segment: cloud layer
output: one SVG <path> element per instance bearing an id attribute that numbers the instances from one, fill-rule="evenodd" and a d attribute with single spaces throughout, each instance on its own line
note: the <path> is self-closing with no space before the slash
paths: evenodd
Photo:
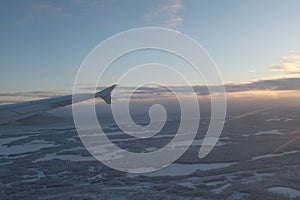
<path id="1" fill-rule="evenodd" d="M 226 92 L 229 93 L 245 92 L 254 91 L 289 91 L 300 90 L 300 77 L 295 77 L 293 78 L 289 78 L 267 79 L 263 79 L 255 81 L 245 83 L 229 84 L 224 85 Z M 152 95 L 169 96 L 173 93 L 166 87 L 160 87 L 162 86 L 154 87 L 141 87 L 137 89 L 134 93 L 137 97 L 142 99 Z M 205 96 L 203 95 L 209 95 L 209 91 L 207 86 L 200 85 L 196 86 L 192 86 L 197 95 Z M 118 90 L 125 95 L 126 95 L 132 91 L 135 87 L 125 87 L 119 86 Z M 175 88 L 177 92 L 183 93 L 187 94 L 187 86 L 172 86 L 172 88 Z M 224 86 L 215 85 L 216 86 L 209 86 L 215 91 L 219 91 L 220 87 Z M 93 88 L 82 88 L 88 90 Z M 98 88 L 99 91 L 104 88 Z"/>
<path id="2" fill-rule="evenodd" d="M 300 77 L 298 78 L 290 78 L 270 79 L 266 79 L 254 81 L 246 83 L 234 84 L 226 84 L 225 89 L 227 93 L 247 92 L 256 91 L 296 91 L 300 90 Z M 31 92 L 0 93 L 0 104 L 7 103 L 14 103 L 18 101 L 27 100 L 41 98 L 48 98 L 58 96 L 63 94 L 55 92 L 47 91 L 35 91 Z M 133 98 L 141 100 L 150 99 L 154 96 L 162 97 L 166 98 L 174 95 L 168 88 L 159 86 L 159 87 L 152 87 L 141 87 L 137 89 L 134 93 Z M 132 91 L 135 87 L 118 86 L 118 98 L 127 97 Z M 210 94 L 207 87 L 198 85 L 200 86 L 192 86 L 196 94 L 201 96 L 205 96 Z M 175 91 L 188 95 L 187 90 L 187 86 L 171 86 L 177 90 Z M 223 86 L 209 86 L 216 90 Z M 83 88 L 83 90 L 88 91 L 94 88 Z M 103 90 L 102 86 L 101 88 L 96 88 L 99 90 Z"/>

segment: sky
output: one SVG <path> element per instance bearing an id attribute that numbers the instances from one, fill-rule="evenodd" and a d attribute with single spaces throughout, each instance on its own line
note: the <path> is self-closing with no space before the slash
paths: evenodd
<path id="1" fill-rule="evenodd" d="M 152 26 L 170 28 L 181 32 L 191 37 L 204 47 L 218 67 L 225 83 L 238 85 L 243 84 L 254 84 L 256 88 L 258 83 L 267 83 L 263 80 L 285 79 L 275 83 L 275 87 L 280 83 L 284 83 L 291 78 L 294 86 L 300 74 L 300 28 L 299 24 L 300 14 L 299 10 L 300 0 L 280 0 L 276 1 L 268 0 L 261 1 L 257 0 L 246 1 L 232 0 L 223 1 L 211 0 L 155 0 L 151 1 L 141 0 L 94 0 L 86 1 L 82 0 L 64 1 L 54 0 L 44 1 L 32 0 L 24 1 L 18 0 L 14 1 L 2 0 L 0 4 L 0 65 L 1 69 L 0 78 L 0 103 L 24 100 L 24 95 L 28 98 L 40 98 L 54 95 L 71 93 L 76 73 L 84 59 L 96 45 L 113 35 L 129 29 Z M 268 88 L 273 88 L 273 86 L 267 80 Z"/>

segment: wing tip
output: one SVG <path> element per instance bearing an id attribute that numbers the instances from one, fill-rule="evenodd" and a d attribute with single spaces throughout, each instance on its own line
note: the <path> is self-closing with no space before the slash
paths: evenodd
<path id="1" fill-rule="evenodd" d="M 117 85 L 118 84 L 115 84 L 111 86 L 106 88 L 101 91 L 97 93 L 96 93 L 95 97 L 97 98 L 99 97 L 103 99 L 107 104 L 111 104 L 111 93 Z"/>

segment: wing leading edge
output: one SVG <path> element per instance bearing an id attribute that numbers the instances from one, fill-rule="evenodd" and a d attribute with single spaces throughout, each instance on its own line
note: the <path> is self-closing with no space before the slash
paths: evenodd
<path id="1" fill-rule="evenodd" d="M 22 121 L 26 121 L 26 119 L 30 119 L 34 118 L 41 119 L 41 116 L 47 116 L 49 120 L 50 115 L 44 112 L 57 108 L 62 107 L 90 99 L 95 98 L 102 98 L 107 104 L 111 104 L 111 93 L 116 86 L 117 85 L 113 85 L 98 92 L 93 95 L 89 94 L 78 94 L 73 96 L 71 95 L 62 96 L 50 98 L 39 100 L 32 101 L 0 106 L 0 125 L 11 124 L 17 124 Z"/>

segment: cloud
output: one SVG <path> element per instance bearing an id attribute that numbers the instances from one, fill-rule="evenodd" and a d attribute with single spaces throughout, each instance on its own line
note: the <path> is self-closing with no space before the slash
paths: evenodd
<path id="1" fill-rule="evenodd" d="M 251 82 L 247 83 L 237 84 L 226 84 L 225 87 L 227 92 L 241 92 L 248 91 L 261 90 L 274 91 L 293 90 L 300 90 L 300 78 L 281 78 L 279 79 L 264 79 Z"/>
<path id="2" fill-rule="evenodd" d="M 296 72 L 288 72 L 286 73 L 292 75 L 296 75 L 300 74 L 300 72 L 298 71 Z"/>
<path id="3" fill-rule="evenodd" d="M 144 16 L 145 20 L 150 23 L 156 25 L 175 28 L 182 25 L 183 20 L 182 16 L 179 15 L 179 11 L 183 9 L 183 5 L 181 0 L 168 0 L 162 5 L 156 5 L 151 9 L 149 13 Z"/>
<path id="4" fill-rule="evenodd" d="M 0 105 L 5 104 L 9 104 L 27 101 L 29 101 L 41 99 L 54 97 L 59 96 L 66 95 L 65 93 L 54 91 L 31 91 L 29 92 L 0 92 Z"/>
<path id="5" fill-rule="evenodd" d="M 295 77 L 291 78 L 263 79 L 246 83 L 226 84 L 224 86 L 227 93 L 249 92 L 256 91 L 295 91 L 300 90 L 300 77 Z M 50 91 L 34 91 L 30 92 L 22 92 L 6 93 L 4 92 L 0 93 L 0 104 L 7 103 L 12 103 L 26 100 L 30 100 L 42 98 L 48 98 L 57 96 L 66 95 L 62 93 Z M 161 86 L 155 87 L 154 86 L 148 87 L 144 86 L 136 89 L 131 99 L 142 100 L 149 100 L 157 98 L 167 100 L 169 97 L 172 98 L 174 94 L 166 87 Z M 118 93 L 112 98 L 121 100 L 128 97 L 135 88 L 136 87 L 119 86 L 114 92 Z M 200 96 L 206 96 L 210 94 L 207 86 L 200 85 L 192 86 L 196 94 Z M 172 88 L 175 88 L 178 93 L 189 95 L 187 88 L 189 86 L 172 86 Z M 222 86 L 219 85 L 209 86 L 217 92 Z M 94 88 L 88 88 L 81 88 L 86 91 L 91 92 Z M 99 90 L 103 90 L 103 86 L 96 89 Z"/>
<path id="6" fill-rule="evenodd" d="M 280 79 L 268 79 L 255 81 L 247 83 L 230 84 L 226 84 L 224 85 L 226 92 L 229 93 L 243 92 L 252 91 L 279 91 L 296 90 L 300 90 L 300 78 L 282 78 Z M 164 87 L 158 87 L 154 88 L 150 87 L 140 87 L 136 92 L 136 94 L 162 94 L 167 95 L 168 92 L 170 95 L 170 90 Z M 198 95 L 204 96 L 210 94 L 207 86 L 202 86 L 198 85 L 200 86 L 193 86 L 194 91 Z M 173 86 L 177 91 L 182 93 L 186 93 L 187 89 L 186 86 Z M 224 86 L 217 85 L 209 87 L 214 91 L 221 91 L 220 89 Z"/>
<path id="7" fill-rule="evenodd" d="M 300 55 L 298 54 L 293 53 L 287 56 L 283 56 L 281 59 L 281 63 L 277 64 L 271 64 L 270 66 L 272 71 L 280 71 L 287 72 L 296 71 L 300 69 Z"/>
<path id="8" fill-rule="evenodd" d="M 46 98 L 58 96 L 63 94 L 61 93 L 49 91 L 32 91 L 30 92 L 4 92 L 0 93 L 0 97 L 16 97 L 14 98 L 21 97 L 25 97 L 42 98 Z"/>
<path id="9" fill-rule="evenodd" d="M 5 104 L 9 104 L 18 103 L 22 101 L 14 100 L 0 100 L 0 105 Z"/>
<path id="10" fill-rule="evenodd" d="M 263 79 L 249 82 L 245 83 L 233 83 L 225 84 L 224 86 L 227 93 L 247 92 L 252 91 L 291 91 L 300 90 L 300 77 L 295 77 L 291 78 L 281 78 L 273 79 L 275 78 Z M 172 96 L 172 92 L 166 87 L 161 86 L 155 87 L 149 87 L 143 86 L 145 87 L 140 87 L 135 90 L 134 95 L 139 98 L 142 98 L 150 96 L 157 95 L 161 97 L 165 97 Z M 207 86 L 201 85 L 192 86 L 196 94 L 202 96 L 208 95 L 210 94 Z M 117 91 L 121 94 L 117 96 L 127 96 L 136 88 L 134 87 L 118 86 Z M 190 91 L 186 88 L 189 86 L 172 86 L 178 93 L 188 94 L 187 91 Z M 211 87 L 213 91 L 221 91 L 223 86 L 219 85 L 214 85 L 209 87 Z M 91 90 L 94 88 L 81 88 L 84 90 Z M 104 88 L 101 87 L 96 89 L 100 91 Z"/>

